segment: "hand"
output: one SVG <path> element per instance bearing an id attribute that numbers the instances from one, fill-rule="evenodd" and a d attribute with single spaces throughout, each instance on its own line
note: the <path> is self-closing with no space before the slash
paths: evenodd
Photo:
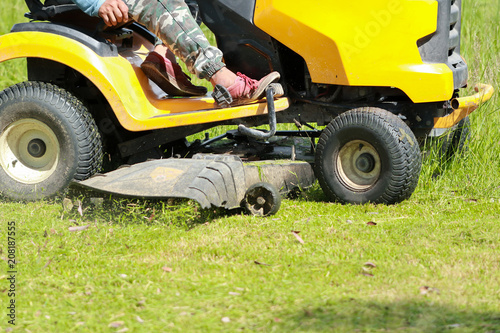
<path id="1" fill-rule="evenodd" d="M 128 15 L 128 8 L 126 4 L 121 0 L 106 0 L 99 9 L 98 14 L 104 21 L 107 26 L 114 26 L 122 22 L 127 22 L 129 18 Z"/>

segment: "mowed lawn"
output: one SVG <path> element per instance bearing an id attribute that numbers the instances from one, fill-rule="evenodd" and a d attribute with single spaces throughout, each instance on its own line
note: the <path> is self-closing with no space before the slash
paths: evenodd
<path id="1" fill-rule="evenodd" d="M 500 119 L 497 94 L 492 100 L 471 115 L 472 135 L 467 154 L 441 164 L 432 150 L 425 161 L 417 190 L 409 200 L 394 206 L 376 205 L 353 206 L 329 203 L 318 186 L 292 200 L 284 200 L 280 211 L 275 216 L 264 218 L 220 211 L 201 211 L 193 202 L 155 202 L 106 198 L 103 202 L 71 193 L 65 201 L 22 203 L 0 201 L 1 241 L 0 256 L 4 261 L 0 275 L 1 307 L 0 332 L 185 332 L 242 331 L 283 332 L 500 332 Z M 500 86 L 499 1 L 471 0 L 463 3 L 462 52 L 470 68 L 470 86 L 463 93 L 472 93 L 473 84 L 479 82 Z M 8 227 L 15 224 L 16 278 L 15 282 L 16 326 L 9 324 L 10 281 Z M 20 0 L 2 0 L 10 3 L 0 11 L 0 34 L 7 33 L 14 22 L 26 21 L 22 15 L 26 9 Z M 24 60 L 0 64 L 0 89 L 25 79 Z"/>

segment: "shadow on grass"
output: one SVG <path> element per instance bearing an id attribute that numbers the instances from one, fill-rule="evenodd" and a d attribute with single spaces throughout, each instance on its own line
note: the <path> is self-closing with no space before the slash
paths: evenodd
<path id="1" fill-rule="evenodd" d="M 277 330 L 290 331 L 313 332 L 376 332 L 382 331 L 397 332 L 441 332 L 445 331 L 466 332 L 485 332 L 489 333 L 500 332 L 500 312 L 480 311 L 469 308 L 460 308 L 450 304 L 443 305 L 437 304 L 430 299 L 409 301 L 387 302 L 368 301 L 351 299 L 330 302 L 320 307 L 306 308 L 295 314 L 283 313 L 275 319 Z"/>

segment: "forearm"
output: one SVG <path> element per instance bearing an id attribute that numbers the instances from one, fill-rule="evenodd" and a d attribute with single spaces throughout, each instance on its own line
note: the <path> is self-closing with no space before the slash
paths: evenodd
<path id="1" fill-rule="evenodd" d="M 105 0 L 72 0 L 79 8 L 87 14 L 91 16 L 98 16 L 98 12 Z"/>

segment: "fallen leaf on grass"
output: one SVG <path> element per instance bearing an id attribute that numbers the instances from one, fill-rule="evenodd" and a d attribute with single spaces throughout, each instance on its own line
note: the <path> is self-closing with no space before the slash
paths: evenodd
<path id="1" fill-rule="evenodd" d="M 162 269 L 163 271 L 168 272 L 172 272 L 172 268 L 165 266 L 163 266 Z"/>
<path id="2" fill-rule="evenodd" d="M 361 272 L 362 275 L 370 277 L 374 277 L 374 275 L 368 272 L 363 272 L 365 271 Z"/>
<path id="3" fill-rule="evenodd" d="M 81 201 L 78 201 L 78 214 L 79 212 L 80 216 L 83 216 L 83 212 L 82 205 Z"/>
<path id="4" fill-rule="evenodd" d="M 426 295 L 432 293 L 440 294 L 439 289 L 427 286 L 422 286 L 419 288 L 421 296 L 422 295 Z"/>
<path id="5" fill-rule="evenodd" d="M 374 226 L 378 224 L 372 221 L 368 221 L 370 222 L 365 223 L 370 226 Z"/>
<path id="6" fill-rule="evenodd" d="M 111 323 L 107 326 L 113 328 L 117 328 L 125 324 L 124 323 L 123 321 L 116 321 Z"/>
<path id="7" fill-rule="evenodd" d="M 57 233 L 55 229 L 51 228 L 50 231 L 52 234 L 56 234 Z"/>
<path id="8" fill-rule="evenodd" d="M 148 219 L 149 222 L 152 222 L 155 217 L 155 210 L 153 207 L 153 211 L 152 213 Z"/>
<path id="9" fill-rule="evenodd" d="M 66 211 L 71 211 L 73 207 L 73 204 L 71 200 L 67 198 L 64 198 L 62 203 L 63 207 L 63 210 Z"/>
<path id="10" fill-rule="evenodd" d="M 222 317 L 221 320 L 223 323 L 229 323 L 230 322 L 230 318 L 228 317 Z"/>
<path id="11" fill-rule="evenodd" d="M 50 259 L 49 259 L 42 269 L 43 270 L 49 266 L 52 261 L 53 258 L 52 258 Z"/>
<path id="12" fill-rule="evenodd" d="M 297 234 L 301 231 L 292 231 L 292 233 L 298 241 L 302 244 L 304 244 L 304 242 L 300 236 Z"/>
<path id="13" fill-rule="evenodd" d="M 83 226 L 69 227 L 68 229 L 70 232 L 81 231 L 88 229 L 91 226 L 89 225 L 85 225 Z"/>
<path id="14" fill-rule="evenodd" d="M 370 267 L 374 268 L 377 267 L 374 263 L 370 262 L 366 262 L 365 264 L 364 262 L 364 266 Z"/>
<path id="15" fill-rule="evenodd" d="M 136 320 L 140 323 L 144 323 L 144 321 L 141 317 L 137 316 L 136 315 Z"/>
<path id="16" fill-rule="evenodd" d="M 125 327 L 124 328 L 117 331 L 115 332 L 118 333 L 124 333 L 128 331 L 129 329 Z"/>
<path id="17" fill-rule="evenodd" d="M 449 324 L 451 325 L 447 325 L 447 328 L 451 329 L 460 327 L 462 325 L 460 324 Z"/>
<path id="18" fill-rule="evenodd" d="M 254 261 L 255 264 L 260 265 L 267 266 L 271 266 L 269 264 L 263 263 L 256 261 Z"/>

